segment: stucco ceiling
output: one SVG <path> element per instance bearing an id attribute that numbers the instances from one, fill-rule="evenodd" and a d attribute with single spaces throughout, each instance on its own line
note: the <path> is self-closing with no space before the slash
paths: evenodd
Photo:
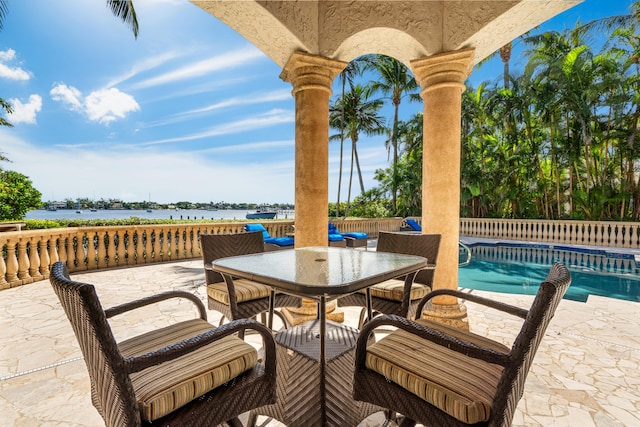
<path id="1" fill-rule="evenodd" d="M 373 1 L 315 0 L 190 0 L 195 4 L 231 27 L 261 50 L 283 68 L 293 52 L 299 51 L 349 62 L 362 54 L 379 53 L 392 56 L 408 65 L 411 60 L 465 48 L 475 48 L 475 64 L 522 34 L 563 11 L 581 2 L 583 0 L 515 0 L 507 1 L 457 0 L 435 0 L 431 1 L 407 0 Z"/>

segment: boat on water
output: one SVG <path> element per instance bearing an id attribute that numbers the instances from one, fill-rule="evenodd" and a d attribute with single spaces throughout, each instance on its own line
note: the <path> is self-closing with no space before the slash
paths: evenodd
<path id="1" fill-rule="evenodd" d="M 248 212 L 246 215 L 246 219 L 273 219 L 277 216 L 277 211 L 268 209 L 269 208 L 260 208 L 253 212 Z"/>

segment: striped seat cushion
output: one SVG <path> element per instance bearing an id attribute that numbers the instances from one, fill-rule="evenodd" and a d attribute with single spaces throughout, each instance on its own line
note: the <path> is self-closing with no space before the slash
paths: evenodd
<path id="1" fill-rule="evenodd" d="M 228 336 L 183 356 L 146 369 L 140 372 L 132 373 L 131 378 L 143 420 L 153 421 L 173 411 L 257 365 L 258 357 L 256 349 L 235 336 Z M 207 331 L 215 327 L 203 320 L 194 319 L 150 332 L 121 342 L 118 346 L 125 357 L 144 354 Z"/>
<path id="2" fill-rule="evenodd" d="M 402 301 L 404 290 L 404 280 L 391 279 L 377 284 L 370 287 L 371 295 L 373 297 L 396 301 Z M 422 284 L 414 283 L 412 286 L 410 296 L 410 300 L 416 300 L 421 298 L 431 291 L 430 287 Z M 362 289 L 360 293 L 366 293 L 366 290 Z"/>
<path id="3" fill-rule="evenodd" d="M 269 297 L 271 288 L 268 286 L 245 279 L 234 279 L 233 283 L 235 288 L 236 300 L 239 303 L 252 300 Z M 207 292 L 208 296 L 215 300 L 228 305 L 229 301 L 228 289 L 226 283 L 224 281 L 207 285 Z"/>
<path id="4" fill-rule="evenodd" d="M 396 330 L 369 347 L 366 356 L 366 366 L 462 422 L 470 424 L 487 421 L 490 415 L 490 408 L 503 367 L 466 356 L 402 330 Z M 417 323 L 442 331 L 457 337 L 500 352 L 509 352 L 506 346 L 481 336 L 452 327 L 420 319 Z"/>

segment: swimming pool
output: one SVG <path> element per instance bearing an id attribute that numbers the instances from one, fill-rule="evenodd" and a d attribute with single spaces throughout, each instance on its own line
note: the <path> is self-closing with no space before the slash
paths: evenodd
<path id="1" fill-rule="evenodd" d="M 632 254 L 617 253 L 594 249 L 580 249 L 549 245 L 511 244 L 500 243 L 491 245 L 477 244 L 469 244 L 472 254 L 471 263 L 459 268 L 459 287 L 464 288 L 514 294 L 536 294 L 539 285 L 546 277 L 551 265 L 558 261 L 562 262 L 570 269 L 572 276 L 572 283 L 564 298 L 585 302 L 590 294 L 630 301 L 640 302 L 640 270 Z"/>

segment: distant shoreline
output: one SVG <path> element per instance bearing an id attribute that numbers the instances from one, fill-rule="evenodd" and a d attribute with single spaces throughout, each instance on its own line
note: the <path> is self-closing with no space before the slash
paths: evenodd
<path id="1" fill-rule="evenodd" d="M 31 210 L 26 214 L 25 219 L 30 220 L 82 219 L 87 220 L 97 219 L 101 220 L 116 219 L 127 219 L 131 217 L 135 217 L 143 219 L 196 220 L 200 219 L 207 220 L 231 220 L 246 221 L 246 215 L 250 210 L 243 209 L 239 210 L 227 209 L 214 210 L 194 209 L 182 209 L 178 210 L 164 209 L 152 209 L 150 213 L 146 210 L 120 209 L 100 209 L 93 211 L 86 209 L 62 209 L 51 211 L 45 209 Z M 276 219 L 293 219 L 293 211 L 284 211 L 278 214 Z"/>

